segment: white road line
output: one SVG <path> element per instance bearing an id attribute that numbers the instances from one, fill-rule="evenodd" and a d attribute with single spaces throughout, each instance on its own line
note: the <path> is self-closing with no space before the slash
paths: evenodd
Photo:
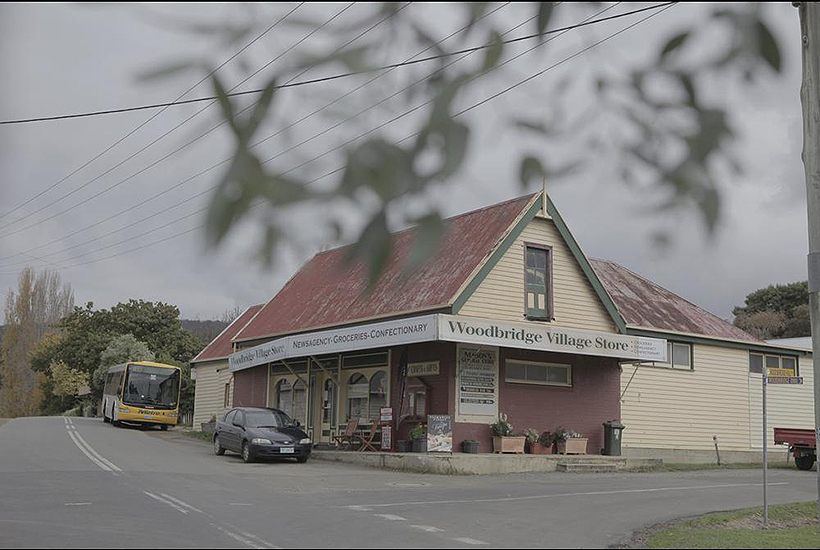
<path id="1" fill-rule="evenodd" d="M 67 426 L 68 422 L 68 418 L 67 417 L 63 417 L 64 422 Z"/>
<path id="2" fill-rule="evenodd" d="M 204 515 L 203 511 L 169 495 L 164 493 L 160 493 L 161 496 L 183 507 L 199 513 Z"/>
<path id="3" fill-rule="evenodd" d="M 248 503 L 229 503 L 229 506 L 252 506 L 252 504 Z"/>
<path id="4" fill-rule="evenodd" d="M 483 499 L 461 500 L 415 501 L 375 504 L 353 505 L 341 506 L 349 509 L 359 511 L 368 511 L 372 508 L 377 508 L 418 505 L 489 503 L 545 499 L 550 499 L 558 497 L 593 496 L 661 492 L 668 491 L 679 491 L 747 487 L 762 487 L 762 483 L 740 483 L 738 484 L 724 484 L 677 487 L 665 487 L 641 489 L 627 489 L 619 490 L 548 494 L 516 497 L 487 498 Z M 790 482 L 769 482 L 768 486 L 788 485 Z"/>
<path id="5" fill-rule="evenodd" d="M 86 442 L 75 428 L 72 433 L 76 436 L 79 441 L 86 447 L 88 451 L 92 454 L 100 461 L 106 464 L 110 469 L 114 471 L 120 472 L 123 470 L 117 466 L 110 461 L 103 457 Z"/>
<path id="6" fill-rule="evenodd" d="M 474 539 L 467 537 L 460 537 L 456 538 L 451 539 L 464 544 L 475 545 L 487 545 L 488 543 L 480 540 Z"/>
<path id="7" fill-rule="evenodd" d="M 405 520 L 407 519 L 400 516 L 391 514 L 373 514 L 377 517 L 390 521 L 407 521 Z"/>
<path id="8" fill-rule="evenodd" d="M 91 505 L 91 503 L 89 502 L 74 502 L 72 503 L 64 503 L 65 506 L 80 506 Z"/>
<path id="9" fill-rule="evenodd" d="M 143 491 L 146 495 L 158 501 L 168 505 L 183 513 L 187 515 L 189 512 L 184 508 L 180 506 L 169 500 L 167 500 L 152 493 L 145 491 Z"/>
<path id="10" fill-rule="evenodd" d="M 231 538 L 240 542 L 252 548 L 258 549 L 271 548 L 278 548 L 278 547 L 265 544 L 260 545 L 255 542 L 240 535 L 227 530 L 220 526 L 215 524 L 211 524 L 216 528 Z"/>
<path id="11" fill-rule="evenodd" d="M 254 540 L 263 545 L 267 548 L 280 548 L 280 547 L 273 545 L 257 536 L 243 531 L 239 531 L 240 534 L 250 539 Z"/>
<path id="12" fill-rule="evenodd" d="M 106 471 L 113 471 L 106 465 L 98 460 L 85 449 L 79 442 L 76 438 L 75 432 L 69 430 L 67 433 L 71 438 L 75 445 L 93 462 L 102 469 Z"/>
<path id="13" fill-rule="evenodd" d="M 422 525 L 410 525 L 411 528 L 419 529 L 419 530 L 432 533 L 441 532 L 445 531 L 444 530 L 434 526 Z"/>

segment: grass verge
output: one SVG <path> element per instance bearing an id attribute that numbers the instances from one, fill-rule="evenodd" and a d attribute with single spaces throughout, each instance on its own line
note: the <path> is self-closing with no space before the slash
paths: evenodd
<path id="1" fill-rule="evenodd" d="M 211 442 L 213 434 L 207 432 L 192 430 L 184 430 L 180 433 L 192 438 Z"/>
<path id="2" fill-rule="evenodd" d="M 820 548 L 820 531 L 817 520 L 817 502 L 807 502 L 769 507 L 769 528 L 763 528 L 762 507 L 734 511 L 709 514 L 695 518 L 661 525 L 635 537 L 635 547 L 656 548 Z"/>

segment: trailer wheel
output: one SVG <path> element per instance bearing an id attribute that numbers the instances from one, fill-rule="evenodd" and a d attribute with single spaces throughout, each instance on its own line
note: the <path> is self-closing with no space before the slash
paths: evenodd
<path id="1" fill-rule="evenodd" d="M 795 456 L 795 463 L 798 469 L 801 470 L 806 471 L 811 469 L 815 461 L 815 457 L 811 455 L 805 455 L 801 456 Z"/>

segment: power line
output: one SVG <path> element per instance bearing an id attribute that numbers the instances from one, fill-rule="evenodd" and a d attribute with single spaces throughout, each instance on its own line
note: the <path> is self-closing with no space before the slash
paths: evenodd
<path id="1" fill-rule="evenodd" d="M 57 217 L 102 195 L 141 174 L 188 147 L 228 122 L 223 120 L 203 133 L 131 175 L 95 194 L 57 213 L 24 227 L 0 236 L 1 239 L 24 231 Z M 47 204 L 13 221 L 1 226 L 0 229 L 4 229 L 21 221 L 59 202 L 83 189 L 149 148 L 218 102 L 213 100 L 212 102 L 184 120 L 145 146 L 96 177 Z M 234 90 L 255 76 L 302 43 L 352 7 L 357 2 L 350 2 L 349 4 L 270 61 L 230 89 Z M 240 114 L 253 106 L 250 105 L 237 114 Z"/>
<path id="2" fill-rule="evenodd" d="M 0 125 L 5 125 L 52 121 L 115 114 L 180 105 L 219 99 L 218 95 L 186 100 L 114 109 L 41 117 L 0 121 Z M 330 81 L 393 68 L 397 68 L 437 60 L 448 57 L 481 50 L 497 46 L 497 42 L 489 45 L 473 47 L 410 61 L 401 62 L 370 69 L 349 72 L 313 79 L 275 86 L 274 89 L 282 89 L 302 86 Z M 674 4 L 678 2 L 669 2 L 642 8 L 596 20 L 556 29 L 538 34 L 533 34 L 506 40 L 498 42 L 502 44 L 509 44 L 541 37 L 546 34 L 556 33 L 623 17 Z M 228 93 L 227 96 L 232 97 L 262 93 L 265 89 L 256 89 L 242 92 Z"/>
<path id="3" fill-rule="evenodd" d="M 144 200 L 133 206 L 124 209 L 119 212 L 74 232 L 45 244 L 33 248 L 23 252 L 0 258 L 0 260 L 6 260 L 50 245 L 89 229 L 90 229 L 147 203 L 156 198 L 165 194 L 222 165 L 231 160 L 232 157 L 229 157 L 210 167 L 155 195 Z M 9 236 L 37 225 L 62 214 L 108 191 L 130 179 L 146 171 L 189 145 L 220 126 L 226 123 L 225 120 L 198 137 L 179 148 L 167 154 L 158 160 L 134 174 L 87 199 L 50 217 L 13 232 L 9 233 L 3 236 Z M 386 15 L 368 28 L 362 31 L 356 36 L 334 50 L 331 55 L 335 55 L 367 34 L 377 27 L 397 14 L 410 5 L 413 2 L 407 2 L 396 10 Z M 295 80 L 313 68 L 308 66 L 290 79 L 290 81 Z M 289 126 L 270 136 L 264 140 L 259 141 L 250 146 L 254 147 L 289 128 Z M 274 61 L 301 43 L 313 33 L 310 34 L 292 46 L 282 54 L 273 60 Z M 326 25 L 346 10 L 346 8 L 327 21 L 322 26 Z M 253 103 L 238 112 L 238 116 L 255 105 Z M 185 200 L 176 205 L 180 205 L 204 193 L 199 193 L 193 197 Z M 326 108 L 334 103 L 334 101 L 324 107 Z M 320 30 L 321 26 L 313 31 L 314 32 Z M 269 62 L 265 67 L 269 66 L 273 62 Z M 299 122 L 309 117 L 303 117 Z M 236 86 L 242 85 L 246 80 Z M 163 212 L 167 210 L 171 208 L 165 208 Z M 319 111 L 317 110 L 309 116 Z M 251 77 L 260 72 L 258 71 Z"/>
<path id="4" fill-rule="evenodd" d="M 35 251 L 92 228 L 135 209 L 152 200 L 230 161 L 233 157 L 228 157 L 218 163 L 188 178 L 166 190 L 139 203 L 118 212 L 90 225 L 47 243 L 7 257 L 0 258 L 1 261 Z M 216 189 L 218 184 L 209 187 L 202 191 L 190 197 L 131 223 L 112 232 L 43 256 L 48 257 L 56 255 L 78 247 L 86 245 L 149 220 L 157 216 L 191 201 Z M 252 144 L 250 148 L 256 147 L 347 97 L 353 93 L 390 73 L 394 69 L 390 69 L 372 78 L 366 82 L 338 97 L 330 102 L 295 121 L 282 129 Z M 454 36 L 470 28 L 472 24 L 468 23 L 435 43 L 430 45 L 407 59 L 412 59 L 440 45 Z M 416 85 L 424 79 L 420 79 L 414 82 L 370 107 L 374 107 Z M 502 8 L 510 4 L 510 2 L 506 2 L 480 16 L 474 23 L 492 15 Z M 508 34 L 535 19 L 537 15 L 529 18 L 506 31 L 501 36 Z M 471 54 L 467 54 L 430 73 L 429 77 L 445 69 L 454 63 Z M 337 49 L 343 49 L 375 27 L 375 25 L 366 30 L 355 39 Z M 75 258 L 97 252 L 109 247 L 105 247 L 75 257 Z M 347 118 L 341 122 L 349 121 L 365 111 L 360 112 Z M 308 141 L 318 136 L 325 132 L 320 132 L 307 140 Z M 190 216 L 186 215 L 174 221 L 180 221 Z M 133 239 L 126 239 L 115 244 L 120 244 Z M 204 208 L 193 213 L 199 213 L 208 209 Z M 0 267 L 0 269 L 13 267 L 9 265 Z M 606 9 L 611 9 L 614 5 Z M 335 128 L 338 124 L 330 128 Z"/>
<path id="5" fill-rule="evenodd" d="M 227 59 L 201 79 L 178 96 L 174 101 L 169 103 L 109 146 L 101 152 L 74 170 L 64 177 L 45 189 L 21 203 L 12 209 L 0 215 L 1 219 L 25 206 L 59 185 L 104 155 L 160 115 L 170 107 L 212 76 L 218 71 L 266 35 L 281 22 L 302 6 L 306 2 L 302 2 L 276 21 L 251 41 Z"/>
<path id="6" fill-rule="evenodd" d="M 661 10 L 653 13 L 590 45 L 530 76 L 470 106 L 455 114 L 454 118 L 462 115 L 514 89 L 579 56 L 604 43 L 671 8 L 676 3 L 666 3 Z M 65 269 L 86 265 L 120 256 L 183 236 L 204 228 L 204 223 L 192 228 L 134 248 L 107 256 L 68 266 Z M 342 166 L 306 183 L 308 185 L 341 171 L 346 167 Z M 266 203 L 263 199 L 252 204 L 249 209 L 256 208 Z M 414 133 L 399 141 L 404 141 L 418 134 Z"/>

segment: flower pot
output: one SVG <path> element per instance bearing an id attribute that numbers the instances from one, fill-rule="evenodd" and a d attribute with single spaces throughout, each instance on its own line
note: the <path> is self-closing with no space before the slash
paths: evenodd
<path id="1" fill-rule="evenodd" d="M 427 453 L 427 441 L 426 437 L 424 438 L 420 438 L 412 440 L 412 452 L 417 453 Z"/>
<path id="2" fill-rule="evenodd" d="M 479 449 L 479 442 L 474 440 L 463 440 L 462 443 L 462 452 L 470 454 L 477 454 Z"/>
<path id="3" fill-rule="evenodd" d="M 526 440 L 525 436 L 493 436 L 493 447 L 495 453 L 518 453 L 523 454 Z"/>
<path id="4" fill-rule="evenodd" d="M 588 438 L 572 438 L 564 441 L 559 441 L 557 444 L 559 454 L 586 454 Z"/>
<path id="5" fill-rule="evenodd" d="M 553 445 L 545 446 L 539 443 L 530 444 L 530 453 L 540 455 L 549 455 L 553 454 Z"/>

